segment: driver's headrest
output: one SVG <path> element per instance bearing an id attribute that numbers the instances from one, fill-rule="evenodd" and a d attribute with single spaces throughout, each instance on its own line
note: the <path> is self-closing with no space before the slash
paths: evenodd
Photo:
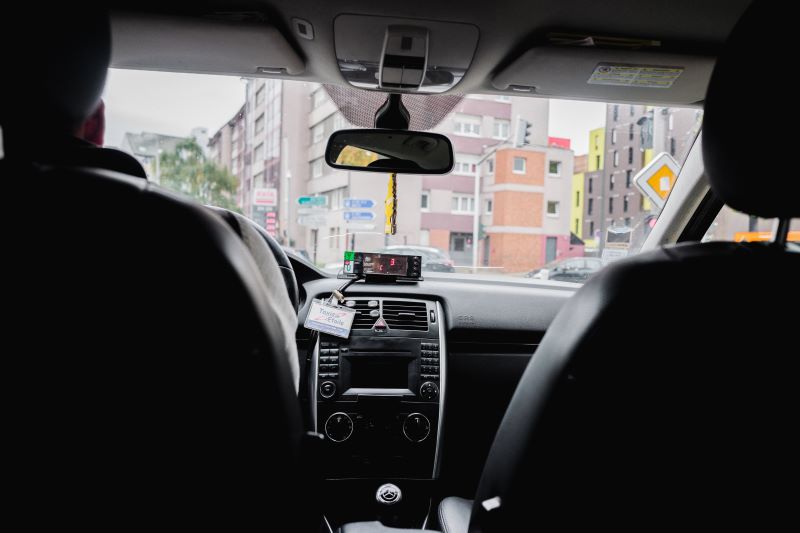
<path id="1" fill-rule="evenodd" d="M 796 17 L 789 8 L 792 3 L 756 0 L 745 12 L 732 32 L 716 64 L 706 96 L 703 136 L 703 153 L 706 170 L 713 190 L 728 206 L 745 213 L 766 218 L 791 218 L 800 216 L 800 182 L 792 163 L 797 132 L 790 129 L 796 122 L 796 95 L 798 91 L 795 31 L 788 26 Z"/>
<path id="2" fill-rule="evenodd" d="M 16 9 L 4 22 L 2 41 L 4 78 L 0 103 L 0 123 L 5 141 L 13 140 L 30 147 L 52 137 L 73 132 L 97 106 L 103 90 L 111 51 L 110 25 L 107 11 L 80 6 L 80 2 L 68 2 L 66 7 L 51 9 L 49 5 L 29 2 L 37 7 L 23 7 L 18 14 Z"/>

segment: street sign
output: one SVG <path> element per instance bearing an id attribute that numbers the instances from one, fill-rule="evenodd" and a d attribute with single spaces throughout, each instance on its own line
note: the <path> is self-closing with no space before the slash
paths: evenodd
<path id="1" fill-rule="evenodd" d="M 327 196 L 300 196 L 297 200 L 298 205 L 306 207 L 323 207 L 327 206 L 328 200 Z"/>
<path id="2" fill-rule="evenodd" d="M 314 215 L 303 215 L 299 216 L 297 221 L 299 225 L 315 228 L 320 227 L 325 225 L 327 216 L 321 215 L 316 214 Z"/>
<path id="3" fill-rule="evenodd" d="M 315 206 L 311 207 L 297 207 L 297 214 L 300 215 L 325 214 L 327 214 L 329 211 L 327 207 L 320 207 Z"/>
<path id="4" fill-rule="evenodd" d="M 375 219 L 375 215 L 374 212 L 368 211 L 344 211 L 343 216 L 345 221 L 371 221 Z"/>
<path id="5" fill-rule="evenodd" d="M 645 167 L 638 173 L 634 179 L 636 185 L 654 204 L 658 209 L 662 209 L 679 173 L 680 167 L 676 161 L 667 152 L 663 152 L 658 155 Z"/>
<path id="6" fill-rule="evenodd" d="M 372 199 L 350 198 L 344 198 L 344 209 L 370 209 L 374 207 L 375 203 Z"/>
<path id="7" fill-rule="evenodd" d="M 252 201 L 253 205 L 266 206 L 277 206 L 278 202 L 278 192 L 276 188 L 255 188 Z"/>
<path id="8" fill-rule="evenodd" d="M 352 222 L 347 222 L 346 227 L 347 230 L 371 230 L 375 229 L 375 224 L 364 223 Z"/>

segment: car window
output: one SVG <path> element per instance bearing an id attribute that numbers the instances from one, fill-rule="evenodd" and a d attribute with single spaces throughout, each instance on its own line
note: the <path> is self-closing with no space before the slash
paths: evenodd
<path id="1" fill-rule="evenodd" d="M 703 242 L 716 241 L 747 242 L 766 242 L 772 240 L 772 235 L 775 219 L 764 219 L 739 212 L 725 205 L 720 211 L 704 235 Z M 800 220 L 794 219 L 790 224 L 790 231 L 787 239 L 791 242 L 800 243 Z"/>
<path id="2" fill-rule="evenodd" d="M 455 147 L 455 169 L 447 176 L 399 175 L 397 182 L 397 234 L 384 235 L 388 174 L 341 171 L 326 166 L 323 155 L 327 140 L 335 130 L 353 127 L 322 85 L 303 82 L 111 69 L 106 89 L 107 144 L 131 153 L 141 162 L 151 180 L 202 202 L 239 211 L 260 224 L 282 244 L 316 265 L 335 271 L 347 250 L 375 251 L 397 245 L 396 253 L 423 255 L 427 261 L 443 264 L 434 275 L 478 275 L 528 277 L 543 268 L 596 270 L 603 265 L 636 252 L 648 234 L 702 125 L 701 109 L 476 95 L 468 95 L 432 130 L 447 136 Z M 577 258 L 590 258 L 591 263 L 566 261 Z"/>

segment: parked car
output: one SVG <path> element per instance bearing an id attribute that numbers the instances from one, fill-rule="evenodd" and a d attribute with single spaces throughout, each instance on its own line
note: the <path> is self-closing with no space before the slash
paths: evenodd
<path id="1" fill-rule="evenodd" d="M 539 279 L 583 283 L 604 266 L 600 258 L 584 257 L 575 257 L 554 261 L 539 269 L 534 270 L 528 273 L 525 277 Z"/>
<path id="2" fill-rule="evenodd" d="M 454 263 L 447 253 L 437 248 L 432 247 L 416 246 L 397 245 L 383 248 L 378 251 L 384 253 L 406 255 L 417 255 L 422 257 L 422 270 L 430 272 L 455 272 Z"/>

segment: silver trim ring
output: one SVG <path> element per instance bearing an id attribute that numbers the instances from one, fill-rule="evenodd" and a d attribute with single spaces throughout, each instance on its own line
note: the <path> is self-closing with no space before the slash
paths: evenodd
<path id="1" fill-rule="evenodd" d="M 325 434 L 331 441 L 339 443 L 347 440 L 353 435 L 354 425 L 352 419 L 346 413 L 342 412 L 335 412 L 329 416 L 324 425 Z M 350 431 L 346 437 L 340 440 L 335 439 L 329 435 L 327 426 L 332 417 L 337 415 L 341 415 L 347 418 L 350 422 Z"/>
<path id="2" fill-rule="evenodd" d="M 431 428 L 431 424 L 429 419 L 423 413 L 415 412 L 408 415 L 404 421 L 402 426 L 404 436 L 410 441 L 416 443 L 420 443 L 427 439 L 430 434 Z M 428 428 L 425 436 L 418 440 L 414 440 L 407 434 L 406 429 L 406 424 L 410 418 L 415 415 L 418 415 L 427 421 Z"/>

